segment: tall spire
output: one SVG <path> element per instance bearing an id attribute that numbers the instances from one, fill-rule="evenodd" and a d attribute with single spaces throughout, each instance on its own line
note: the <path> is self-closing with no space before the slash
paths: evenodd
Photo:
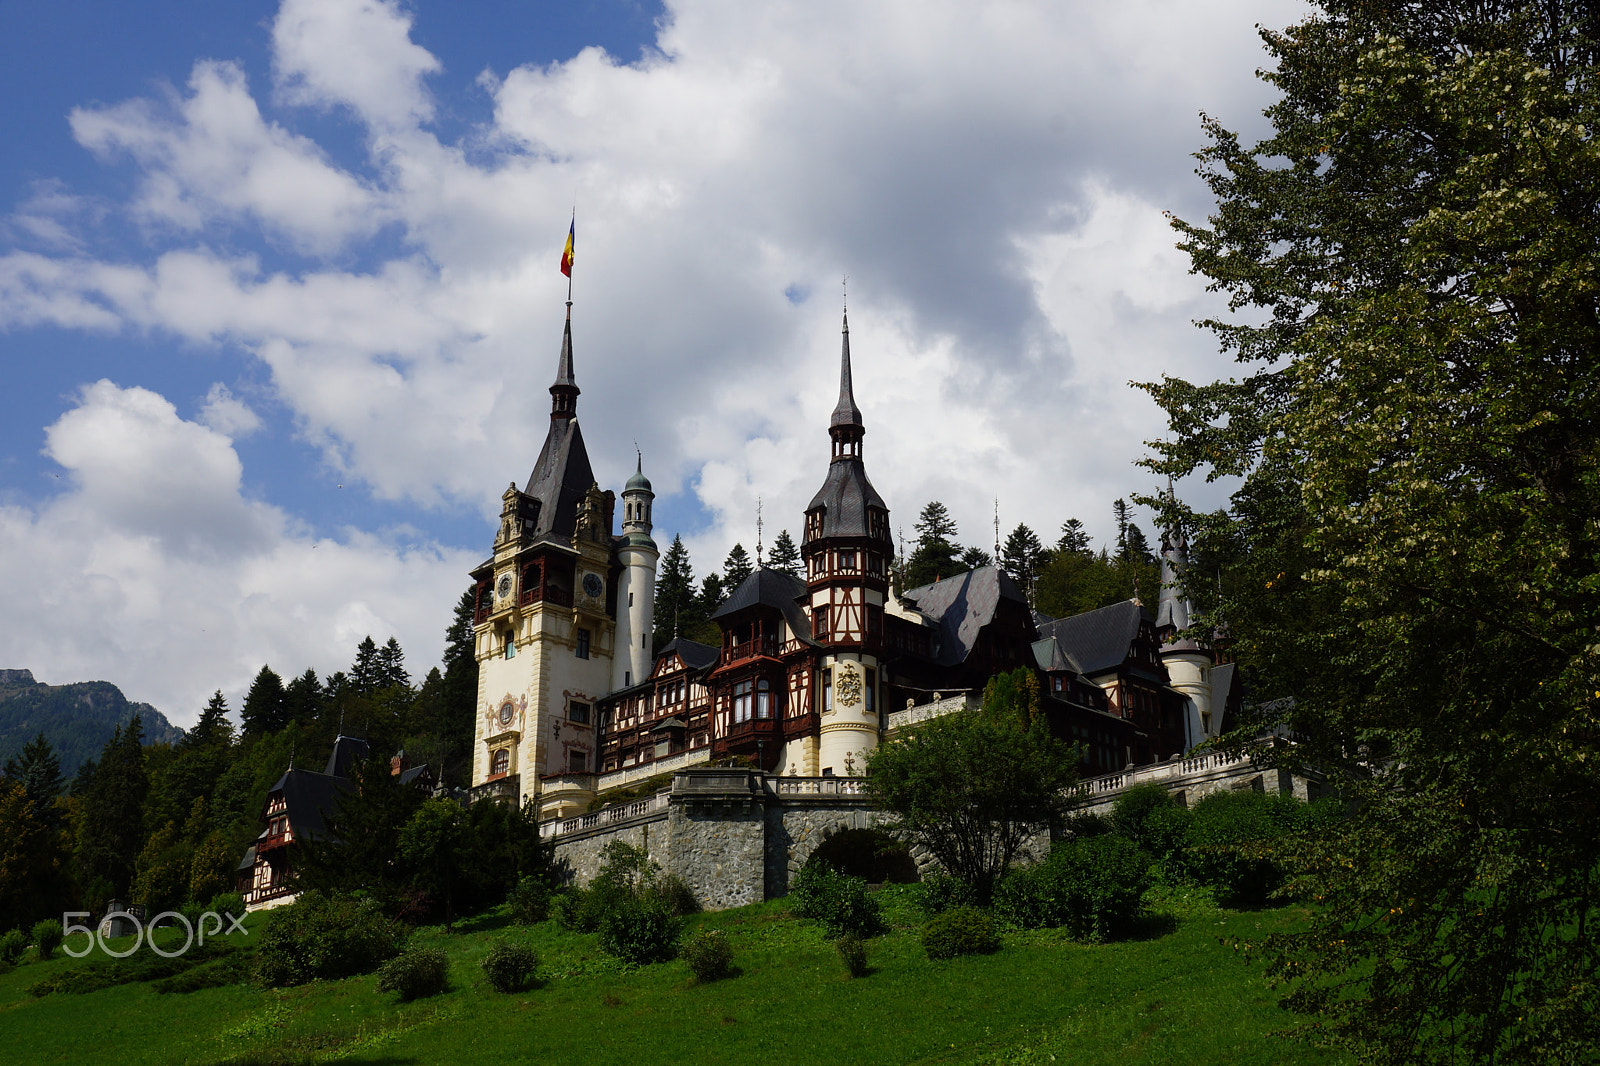
<path id="1" fill-rule="evenodd" d="M 575 417 L 576 400 L 581 391 L 576 384 L 573 372 L 571 328 L 571 314 L 572 300 L 566 302 L 566 318 L 556 378 L 549 390 L 552 398 L 551 420 L 571 419 Z"/>
<path id="2" fill-rule="evenodd" d="M 832 414 L 830 427 L 862 426 L 862 415 L 854 400 L 848 324 L 848 314 L 846 310 L 843 320 L 839 400 Z"/>
<path id="3" fill-rule="evenodd" d="M 1173 521 L 1170 528 L 1163 531 L 1161 550 L 1160 587 L 1156 627 L 1163 633 L 1162 651 L 1182 651 L 1195 650 L 1198 646 L 1192 639 L 1178 635 L 1190 627 L 1192 611 L 1186 596 L 1182 595 L 1179 587 L 1188 564 L 1188 542 L 1180 523 Z M 1170 477 L 1167 492 L 1168 501 L 1175 507 L 1175 494 Z"/>

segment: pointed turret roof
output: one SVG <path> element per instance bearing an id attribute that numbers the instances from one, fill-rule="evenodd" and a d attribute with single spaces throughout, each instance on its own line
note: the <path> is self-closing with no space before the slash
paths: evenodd
<path id="1" fill-rule="evenodd" d="M 1190 605 L 1179 589 L 1183 572 L 1187 567 L 1187 539 L 1180 525 L 1175 525 L 1173 529 L 1164 531 L 1161 546 L 1160 595 L 1155 625 L 1168 640 L 1162 646 L 1162 651 L 1199 651 L 1199 645 L 1189 637 L 1179 635 L 1191 625 Z M 1168 497 L 1173 500 L 1173 488 L 1169 480 Z"/>
<path id="2" fill-rule="evenodd" d="M 830 427 L 847 426 L 862 427 L 862 414 L 854 401 L 849 339 L 848 317 L 847 310 L 843 317 L 841 365 L 839 399 L 831 417 Z"/>
<path id="3" fill-rule="evenodd" d="M 576 518 L 580 502 L 595 480 L 576 415 L 576 399 L 581 391 L 574 379 L 571 330 L 571 304 L 569 300 L 556 378 L 549 390 L 552 397 L 551 421 L 543 447 L 523 491 L 540 502 L 534 535 L 569 539 L 576 526 Z"/>

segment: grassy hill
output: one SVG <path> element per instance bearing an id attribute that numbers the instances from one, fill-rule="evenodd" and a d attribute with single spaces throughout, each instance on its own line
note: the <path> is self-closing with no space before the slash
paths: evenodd
<path id="1" fill-rule="evenodd" d="M 449 935 L 437 927 L 418 930 L 414 943 L 448 949 L 453 987 L 443 995 L 404 1005 L 376 992 L 370 976 L 273 992 L 237 984 L 191 992 L 161 992 L 148 980 L 79 994 L 29 995 L 29 986 L 71 974 L 155 962 L 147 946 L 125 964 L 98 957 L 28 962 L 0 978 L 0 1063 L 292 1064 L 331 1061 L 382 1064 L 560 1061 L 641 1066 L 659 1063 L 736 1064 L 1027 1064 L 1061 1062 L 1251 1066 L 1336 1063 L 1339 1059 L 1269 1034 L 1291 1022 L 1253 969 L 1218 939 L 1290 927 L 1304 919 L 1296 908 L 1238 913 L 1172 899 L 1158 906 L 1143 938 L 1109 945 L 1080 945 L 1052 932 L 1013 932 L 998 955 L 931 962 L 923 957 L 907 889 L 883 894 L 893 932 L 870 943 L 872 973 L 853 981 L 816 927 L 793 918 L 782 900 L 690 919 L 726 931 L 735 948 L 736 977 L 697 986 L 682 961 L 628 970 L 601 952 L 594 936 L 568 933 L 548 922 L 534 927 L 510 926 L 503 910 L 481 916 Z M 541 955 L 539 987 L 509 997 L 491 991 L 478 965 L 492 943 L 503 936 L 526 941 Z"/>
<path id="2" fill-rule="evenodd" d="M 63 685 L 48 685 L 36 681 L 26 669 L 4 669 L 0 671 L 0 763 L 15 754 L 42 731 L 55 748 L 63 773 L 70 778 L 87 759 L 97 758 L 117 727 L 128 722 L 136 712 L 140 714 L 146 744 L 174 742 L 184 734 L 151 705 L 129 701 L 117 686 L 107 681 L 80 682 Z"/>

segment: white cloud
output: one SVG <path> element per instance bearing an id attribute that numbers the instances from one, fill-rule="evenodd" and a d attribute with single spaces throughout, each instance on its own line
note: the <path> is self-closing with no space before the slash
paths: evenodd
<path id="1" fill-rule="evenodd" d="M 210 692 L 220 686 L 235 705 L 263 662 L 289 674 L 313 667 L 323 674 L 346 667 L 361 636 L 397 636 L 419 675 L 439 656 L 444 624 L 476 556 L 431 546 L 405 547 L 377 534 L 350 531 L 336 539 L 309 536 L 284 512 L 241 495 L 241 463 L 228 440 L 216 430 L 179 418 L 171 403 L 151 391 L 101 381 L 84 389 L 77 404 L 48 429 L 48 454 L 69 473 L 72 488 L 38 507 L 0 506 L 0 580 L 12 602 L 31 606 L 0 618 L 0 644 L 14 663 L 27 664 L 43 679 L 61 681 L 106 677 L 116 681 L 131 698 L 151 702 L 179 724 L 192 723 Z"/>
<path id="2" fill-rule="evenodd" d="M 346 105 L 369 124 L 383 128 L 399 127 L 424 121 L 432 116 L 432 104 L 422 83 L 423 77 L 441 69 L 435 57 L 409 40 L 411 19 L 394 3 L 383 0 L 284 0 L 273 26 L 273 62 L 278 91 L 290 103 L 317 106 Z"/>
<path id="3" fill-rule="evenodd" d="M 245 403 L 233 396 L 232 392 L 223 383 L 214 383 L 209 390 L 202 406 L 199 422 L 231 440 L 237 440 L 251 435 L 261 427 L 260 417 Z"/>

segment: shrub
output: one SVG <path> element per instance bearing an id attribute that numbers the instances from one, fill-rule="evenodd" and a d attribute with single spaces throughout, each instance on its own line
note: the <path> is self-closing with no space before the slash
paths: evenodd
<path id="1" fill-rule="evenodd" d="M 590 906 L 590 893 L 582 889 L 570 887 L 552 896 L 550 908 L 559 927 L 570 932 L 588 933 L 594 932 L 598 924 L 598 916 Z"/>
<path id="2" fill-rule="evenodd" d="M 920 886 L 918 902 L 925 915 L 930 918 L 958 905 L 974 906 L 978 903 L 977 892 L 968 884 L 943 872 L 936 872 L 923 879 Z"/>
<path id="3" fill-rule="evenodd" d="M 836 948 L 851 978 L 857 978 L 865 975 L 867 971 L 867 954 L 866 941 L 856 935 L 847 933 L 836 940 Z"/>
<path id="4" fill-rule="evenodd" d="M 523 944 L 501 941 L 493 945 L 481 964 L 491 986 L 498 992 L 510 994 L 526 988 L 533 980 L 539 960 L 533 949 Z"/>
<path id="5" fill-rule="evenodd" d="M 990 954 L 998 951 L 1001 945 L 992 920 L 986 913 L 974 907 L 962 905 L 953 907 L 934 918 L 925 926 L 922 938 L 923 946 L 928 959 L 945 959 L 963 955 Z"/>
<path id="6" fill-rule="evenodd" d="M 0 961 L 13 965 L 22 955 L 28 945 L 28 939 L 19 929 L 14 929 L 0 936 Z"/>
<path id="7" fill-rule="evenodd" d="M 1286 873 L 1274 859 L 1276 841 L 1295 833 L 1312 831 L 1339 817 L 1337 804 L 1324 801 L 1310 806 L 1292 797 L 1242 791 L 1213 793 L 1195 805 L 1183 857 L 1186 875 L 1193 881 L 1214 888 L 1220 903 L 1228 907 L 1261 905 L 1282 883 Z"/>
<path id="8" fill-rule="evenodd" d="M 517 924 L 528 925 L 545 921 L 550 914 L 552 895 L 549 885 L 542 877 L 526 876 L 520 879 L 510 894 L 509 899 L 512 918 Z"/>
<path id="9" fill-rule="evenodd" d="M 448 957 L 442 949 L 426 948 L 407 951 L 391 959 L 382 965 L 378 972 L 377 990 L 381 993 L 396 992 L 402 1002 L 406 1002 L 444 992 L 448 985 Z"/>
<path id="10" fill-rule="evenodd" d="M 324 894 L 313 889 L 302 894 L 294 903 L 274 910 L 257 949 L 257 979 L 266 986 L 281 987 L 302 984 L 317 978 L 336 979 L 369 972 L 401 952 L 409 932 L 405 926 L 384 916 L 375 900 Z"/>
<path id="11" fill-rule="evenodd" d="M 683 944 L 680 953 L 699 982 L 709 982 L 730 976 L 732 967 L 732 948 L 722 931 L 701 929 Z"/>
<path id="12" fill-rule="evenodd" d="M 1127 934 L 1139 916 L 1150 881 L 1148 856 L 1126 837 L 1109 835 L 1059 843 L 1044 863 L 1011 871 L 996 888 L 996 908 L 1006 917 L 1027 928 L 1066 927 L 1075 938 L 1101 941 Z"/>
<path id="13" fill-rule="evenodd" d="M 45 919 L 33 925 L 32 936 L 37 949 L 39 959 L 48 960 L 63 940 L 63 928 L 61 922 L 55 919 Z"/>
<path id="14" fill-rule="evenodd" d="M 237 918 L 242 918 L 246 909 L 242 895 L 236 892 L 223 892 L 213 896 L 205 906 L 204 910 L 213 912 L 219 915 L 231 915 Z M 225 930 L 231 927 L 225 918 L 222 925 Z"/>
<path id="15" fill-rule="evenodd" d="M 601 948 L 626 962 L 637 965 L 669 961 L 676 956 L 681 920 L 670 912 L 664 902 L 654 896 L 614 900 L 600 918 L 598 928 Z"/>
<path id="16" fill-rule="evenodd" d="M 675 874 L 668 874 L 657 877 L 646 889 L 647 894 L 652 894 L 659 899 L 671 914 L 679 917 L 697 913 L 699 906 L 692 890 L 683 879 Z"/>
<path id="17" fill-rule="evenodd" d="M 866 939 L 886 930 L 879 904 L 869 894 L 864 880 L 839 873 L 824 864 L 808 862 L 796 875 L 790 886 L 790 895 L 793 912 L 800 917 L 821 922 L 829 939 L 851 933 Z"/>

